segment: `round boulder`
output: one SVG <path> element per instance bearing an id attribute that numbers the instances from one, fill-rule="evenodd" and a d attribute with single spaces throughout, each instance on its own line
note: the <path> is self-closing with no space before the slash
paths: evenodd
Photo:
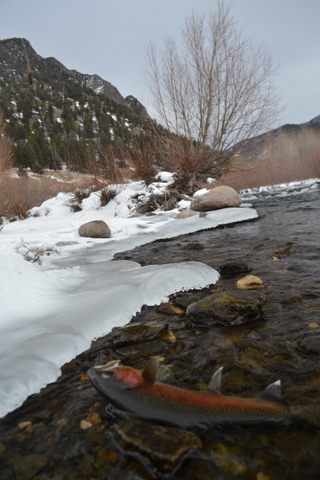
<path id="1" fill-rule="evenodd" d="M 191 210 L 202 212 L 214 210 L 231 207 L 238 207 L 242 202 L 240 195 L 232 188 L 233 187 L 221 185 L 210 190 L 206 193 L 200 196 L 197 196 L 192 199 L 190 207 Z"/>
<path id="2" fill-rule="evenodd" d="M 99 238 L 110 238 L 111 236 L 111 231 L 107 224 L 103 221 L 99 220 L 95 221 L 91 221 L 84 224 L 80 226 L 78 230 L 78 234 L 82 237 Z"/>

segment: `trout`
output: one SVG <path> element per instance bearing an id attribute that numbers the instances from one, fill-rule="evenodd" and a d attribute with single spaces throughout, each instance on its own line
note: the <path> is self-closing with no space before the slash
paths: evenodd
<path id="1" fill-rule="evenodd" d="M 138 370 L 121 364 L 119 360 L 112 361 L 105 365 L 89 368 L 88 377 L 94 386 L 108 401 L 111 405 L 122 412 L 127 412 L 127 416 L 184 428 L 208 428 L 213 425 L 225 423 L 237 423 L 246 424 L 264 422 L 290 422 L 291 412 L 285 404 L 281 395 L 281 383 L 277 381 L 268 386 L 258 398 L 245 398 L 222 395 L 221 388 L 222 366 L 214 373 L 209 383 L 207 391 L 195 391 L 157 382 L 158 360 L 154 358 L 148 362 L 143 371 Z"/>

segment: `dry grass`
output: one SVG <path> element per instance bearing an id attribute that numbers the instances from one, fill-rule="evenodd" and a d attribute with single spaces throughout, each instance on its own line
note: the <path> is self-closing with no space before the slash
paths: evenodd
<path id="1" fill-rule="evenodd" d="M 94 176 L 72 172 L 47 172 L 42 175 L 37 175 L 18 177 L 15 171 L 11 171 L 5 172 L 0 172 L 0 217 L 12 218 L 17 216 L 21 219 L 26 218 L 30 209 L 41 204 L 46 200 L 55 196 L 60 192 L 69 193 L 79 190 L 93 187 L 97 190 L 103 188 L 109 184 L 106 180 L 98 178 Z"/>
<path id="2" fill-rule="evenodd" d="M 260 186 L 303 180 L 320 176 L 320 132 L 313 129 L 304 129 L 299 132 L 291 133 L 282 133 L 275 138 L 271 138 L 268 143 L 264 143 L 261 150 L 257 149 L 256 156 L 253 151 L 250 161 L 244 156 L 240 156 L 234 159 L 228 172 L 223 174 L 217 183 L 229 185 L 238 190 Z"/>

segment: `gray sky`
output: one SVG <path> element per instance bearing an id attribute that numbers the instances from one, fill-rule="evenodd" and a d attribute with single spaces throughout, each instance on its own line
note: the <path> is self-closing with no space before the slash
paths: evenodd
<path id="1" fill-rule="evenodd" d="M 205 15 L 215 9 L 218 0 L 27 0 L 0 0 L 0 38 L 23 37 L 29 40 L 34 49 L 43 57 L 53 56 L 68 68 L 77 70 L 82 73 L 97 74 L 117 87 L 123 96 L 133 95 L 148 107 L 148 93 L 143 73 L 146 48 L 150 41 L 160 47 L 163 43 L 163 38 L 168 35 L 178 38 L 186 16 L 193 12 Z M 320 9 L 320 0 L 229 0 L 235 20 L 242 31 L 258 42 L 263 42 L 279 69 L 275 82 L 279 93 L 286 105 L 286 109 L 279 123 L 302 123 L 320 115 L 320 33 L 319 29 Z"/>

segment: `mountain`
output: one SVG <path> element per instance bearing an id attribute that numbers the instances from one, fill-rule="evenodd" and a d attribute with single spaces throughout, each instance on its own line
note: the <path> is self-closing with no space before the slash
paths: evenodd
<path id="1" fill-rule="evenodd" d="M 230 185 L 238 190 L 265 185 L 271 185 L 314 178 L 320 178 L 320 115 L 307 122 L 300 124 L 287 124 L 266 133 L 250 139 L 240 147 L 237 153 L 232 159 L 226 170 L 219 178 L 217 183 Z"/>
<path id="2" fill-rule="evenodd" d="M 61 168 L 62 163 L 78 171 L 88 171 L 88 164 L 98 167 L 105 162 L 107 150 L 148 134 L 150 125 L 150 119 L 144 106 L 133 96 L 124 98 L 115 86 L 97 75 L 82 74 L 74 70 L 70 70 L 53 57 L 43 58 L 33 49 L 28 40 L 21 38 L 0 40 L 0 108 L 7 122 L 7 133 L 12 140 L 15 150 L 16 164 L 25 167 L 30 167 L 35 171 L 40 171 L 45 168 Z"/>

